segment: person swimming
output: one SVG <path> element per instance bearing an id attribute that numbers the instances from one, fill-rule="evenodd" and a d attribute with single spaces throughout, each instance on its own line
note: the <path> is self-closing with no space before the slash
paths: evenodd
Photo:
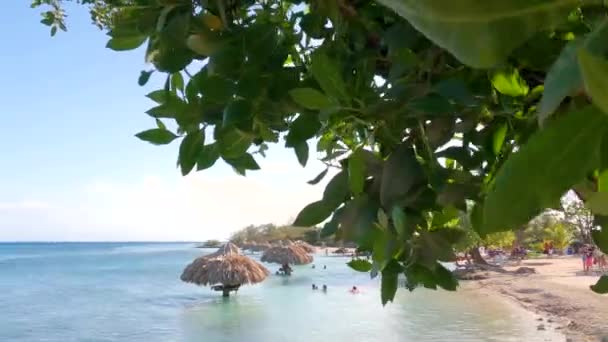
<path id="1" fill-rule="evenodd" d="M 327 292 L 327 285 L 323 284 L 322 289 L 323 292 Z"/>
<path id="2" fill-rule="evenodd" d="M 357 287 L 355 286 L 354 285 L 350 291 L 351 293 L 355 294 L 359 293 L 359 291 Z"/>
<path id="3" fill-rule="evenodd" d="M 316 284 L 312 284 L 312 290 L 317 290 L 318 288 Z"/>

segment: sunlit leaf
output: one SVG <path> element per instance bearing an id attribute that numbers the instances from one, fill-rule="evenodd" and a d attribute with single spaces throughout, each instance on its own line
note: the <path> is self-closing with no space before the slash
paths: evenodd
<path id="1" fill-rule="evenodd" d="M 508 159 L 497 174 L 494 187 L 487 195 L 484 207 L 482 234 L 513 229 L 529 221 L 543 209 L 552 205 L 572 186 L 582 180 L 588 172 L 599 165 L 598 146 L 608 124 L 608 118 L 595 107 L 589 107 L 577 112 L 572 112 L 562 116 L 530 138 L 526 144 Z"/>
<path id="2" fill-rule="evenodd" d="M 316 89 L 308 88 L 295 88 L 297 89 L 292 89 L 289 93 L 295 102 L 307 109 L 317 110 L 326 108 L 332 105 L 332 102 L 323 94 Z"/>
<path id="3" fill-rule="evenodd" d="M 368 272 L 372 269 L 372 264 L 368 261 L 361 259 L 354 259 L 347 263 L 348 266 L 357 271 L 362 272 Z"/>
<path id="4" fill-rule="evenodd" d="M 497 91 L 503 94 L 508 95 L 514 97 L 518 97 L 525 96 L 529 93 L 529 88 L 525 81 L 519 74 L 518 69 L 510 69 L 506 70 L 501 70 L 494 73 L 491 78 L 492 84 Z"/>
<path id="5" fill-rule="evenodd" d="M 379 0 L 379 2 L 394 10 L 430 39 L 453 54 L 464 63 L 477 68 L 486 68 L 491 67 L 505 60 L 510 53 L 537 32 L 543 30 L 552 28 L 568 19 L 568 14 L 581 3 L 577 0 L 539 0 L 535 1 L 523 0 L 500 1 L 472 0 L 446 1 L 442 0 Z"/>
<path id="6" fill-rule="evenodd" d="M 594 56 L 584 49 L 580 49 L 578 54 L 579 62 L 585 88 L 592 100 L 594 104 L 598 106 L 604 113 L 608 114 L 608 63 L 605 59 Z"/>

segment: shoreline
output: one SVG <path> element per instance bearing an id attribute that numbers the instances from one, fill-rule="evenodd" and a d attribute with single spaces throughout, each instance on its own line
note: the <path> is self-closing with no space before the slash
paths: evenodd
<path id="1" fill-rule="evenodd" d="M 589 285 L 594 284 L 600 275 L 591 274 L 587 275 L 583 273 L 580 258 L 576 257 L 553 257 L 555 258 L 526 260 L 517 265 L 503 267 L 508 271 L 513 271 L 521 267 L 529 267 L 534 269 L 536 273 L 520 274 L 511 272 L 507 273 L 501 273 L 490 271 L 478 271 L 487 279 L 473 280 L 461 280 L 462 290 L 473 292 L 477 291 L 490 296 L 499 297 L 508 304 L 517 306 L 529 312 L 532 318 L 536 317 L 537 330 L 553 330 L 564 335 L 566 341 L 599 341 L 608 340 L 608 295 L 599 295 L 590 290 Z"/>

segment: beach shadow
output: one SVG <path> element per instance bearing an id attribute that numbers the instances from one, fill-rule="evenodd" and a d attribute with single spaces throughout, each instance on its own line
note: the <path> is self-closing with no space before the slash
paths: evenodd
<path id="1" fill-rule="evenodd" d="M 540 293 L 544 291 L 542 289 L 534 288 L 521 288 L 523 289 L 519 289 L 513 290 L 516 292 L 522 294 L 529 294 Z"/>

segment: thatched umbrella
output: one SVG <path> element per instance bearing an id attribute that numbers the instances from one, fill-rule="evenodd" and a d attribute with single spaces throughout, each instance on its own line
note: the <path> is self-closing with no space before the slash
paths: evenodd
<path id="1" fill-rule="evenodd" d="M 295 245 L 303 249 L 308 253 L 315 253 L 316 251 L 316 247 L 313 246 L 304 241 L 298 240 L 300 241 L 296 241 Z"/>
<path id="2" fill-rule="evenodd" d="M 224 255 L 235 254 L 240 254 L 240 250 L 238 246 L 231 242 L 228 242 L 225 244 L 216 251 L 207 255 L 203 256 L 203 257 L 208 258 L 212 258 Z"/>
<path id="3" fill-rule="evenodd" d="M 305 252 L 306 251 L 294 244 L 283 247 L 272 247 L 265 251 L 261 258 L 263 262 L 277 263 L 282 265 L 281 270 L 287 275 L 291 275 L 291 269 L 288 265 L 293 264 L 299 265 L 311 263 L 313 261 L 313 257 Z"/>
<path id="4" fill-rule="evenodd" d="M 337 254 L 344 254 L 348 253 L 348 250 L 346 248 L 342 247 L 341 247 L 337 249 L 332 253 Z"/>
<path id="5" fill-rule="evenodd" d="M 182 281 L 204 286 L 211 286 L 212 290 L 222 291 L 224 297 L 228 297 L 230 291 L 237 291 L 242 284 L 253 284 L 261 282 L 269 275 L 269 271 L 262 265 L 250 258 L 240 254 L 238 249 L 233 243 L 229 243 L 217 251 L 215 256 L 207 255 L 197 258 L 185 268 L 181 276 Z"/>

